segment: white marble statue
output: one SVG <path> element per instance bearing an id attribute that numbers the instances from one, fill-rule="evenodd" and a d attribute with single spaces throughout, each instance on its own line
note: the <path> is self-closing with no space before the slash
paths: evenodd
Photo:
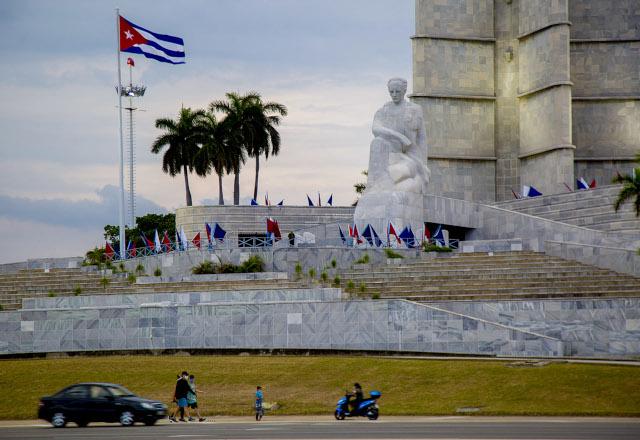
<path id="1" fill-rule="evenodd" d="M 430 174 L 427 165 L 427 150 L 425 129 L 422 108 L 404 99 L 407 88 L 407 81 L 400 78 L 393 78 L 388 81 L 388 88 L 392 100 L 377 111 L 374 117 L 372 131 L 375 137 L 371 143 L 367 183 L 365 192 L 359 200 L 354 215 L 354 220 L 361 232 L 367 224 L 371 224 L 381 238 L 386 236 L 386 228 L 390 220 L 399 230 L 410 224 L 418 239 L 423 229 L 424 214 L 423 200 Z"/>

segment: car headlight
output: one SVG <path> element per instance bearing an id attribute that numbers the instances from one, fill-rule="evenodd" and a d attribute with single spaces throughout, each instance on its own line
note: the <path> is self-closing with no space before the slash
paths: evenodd
<path id="1" fill-rule="evenodd" d="M 150 403 L 144 402 L 142 402 L 141 405 L 142 408 L 146 409 L 151 410 L 155 409 L 154 405 Z"/>

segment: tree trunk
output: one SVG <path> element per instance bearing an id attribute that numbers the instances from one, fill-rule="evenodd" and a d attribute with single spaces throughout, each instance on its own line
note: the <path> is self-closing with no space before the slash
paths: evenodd
<path id="1" fill-rule="evenodd" d="M 222 182 L 222 174 L 218 174 L 219 186 L 219 200 L 218 204 L 220 205 L 224 205 L 224 200 Z"/>
<path id="2" fill-rule="evenodd" d="M 239 176 L 239 172 L 236 172 L 234 178 L 234 205 L 239 205 L 240 193 Z"/>
<path id="3" fill-rule="evenodd" d="M 186 202 L 187 206 L 192 206 L 192 198 L 189 185 L 188 174 L 187 166 L 185 165 L 183 170 L 185 182 L 186 196 Z"/>
<path id="4" fill-rule="evenodd" d="M 254 198 L 257 202 L 258 185 L 259 167 L 259 155 L 256 155 L 256 168 L 255 175 L 254 194 Z"/>

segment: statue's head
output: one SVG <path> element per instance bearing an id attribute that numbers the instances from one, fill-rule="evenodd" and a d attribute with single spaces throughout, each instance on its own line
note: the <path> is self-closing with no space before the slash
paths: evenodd
<path id="1" fill-rule="evenodd" d="M 407 90 L 407 80 L 400 78 L 391 78 L 388 82 L 388 87 L 389 93 L 393 102 L 397 104 L 403 101 L 405 95 Z"/>

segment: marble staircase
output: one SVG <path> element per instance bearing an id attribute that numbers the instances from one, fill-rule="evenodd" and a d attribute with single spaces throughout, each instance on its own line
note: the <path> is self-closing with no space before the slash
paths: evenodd
<path id="1" fill-rule="evenodd" d="M 534 252 L 521 251 L 492 254 L 476 253 L 444 254 L 435 258 L 427 256 L 417 261 L 379 267 L 357 266 L 341 273 L 344 285 L 351 281 L 355 284 L 357 292 L 364 283 L 366 294 L 389 298 L 400 297 L 417 301 L 521 299 L 542 298 L 612 297 L 629 297 L 640 296 L 640 278 L 622 274 Z"/>
<path id="2" fill-rule="evenodd" d="M 635 210 L 631 201 L 623 205 L 617 213 L 612 206 L 620 191 L 621 185 L 610 185 L 592 190 L 578 191 L 567 193 L 515 200 L 497 203 L 496 206 L 522 213 L 605 232 L 618 232 L 622 233 L 640 235 L 640 218 L 636 216 Z"/>
<path id="3" fill-rule="evenodd" d="M 96 294 L 123 294 L 175 292 L 199 292 L 258 289 L 282 289 L 300 287 L 300 283 L 285 279 L 278 278 L 270 279 L 262 279 L 174 282 L 157 282 L 141 284 L 129 282 L 124 276 L 112 275 L 106 276 L 108 283 L 104 286 L 102 282 L 103 275 L 96 272 L 87 272 L 80 269 L 53 269 L 47 272 L 40 270 L 22 270 L 13 274 L 0 274 L 0 304 L 4 310 L 11 310 L 18 309 L 22 300 L 26 298 L 67 296 L 79 295 Z"/>

